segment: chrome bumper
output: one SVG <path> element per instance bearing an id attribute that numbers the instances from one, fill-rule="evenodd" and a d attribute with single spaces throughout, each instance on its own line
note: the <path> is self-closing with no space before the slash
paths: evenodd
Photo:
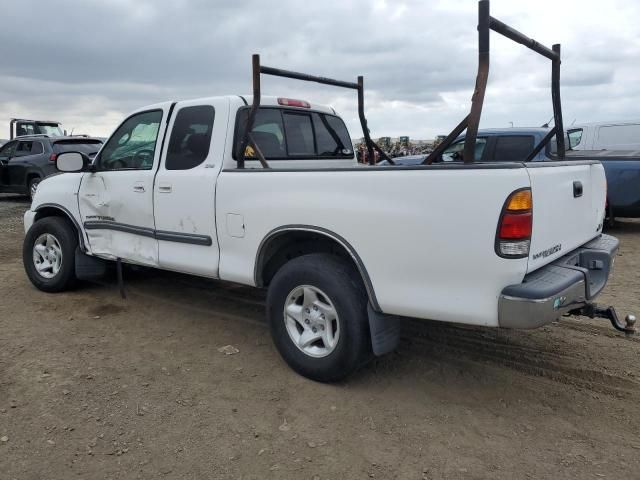
<path id="1" fill-rule="evenodd" d="M 620 242 L 614 237 L 604 234 L 561 258 L 525 276 L 523 283 L 506 287 L 499 296 L 498 317 L 500 327 L 524 329 L 536 328 L 548 323 L 573 310 L 577 310 L 593 300 L 606 285 Z"/>

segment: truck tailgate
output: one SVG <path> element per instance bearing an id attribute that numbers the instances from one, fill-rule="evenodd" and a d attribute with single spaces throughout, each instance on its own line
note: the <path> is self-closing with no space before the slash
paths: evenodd
<path id="1" fill-rule="evenodd" d="M 588 161 L 572 161 L 570 162 L 543 162 L 526 165 L 530 178 L 533 200 L 533 227 L 528 265 L 528 273 L 535 270 L 566 254 L 597 236 L 601 232 L 605 210 L 606 182 L 603 166 L 598 162 Z"/>

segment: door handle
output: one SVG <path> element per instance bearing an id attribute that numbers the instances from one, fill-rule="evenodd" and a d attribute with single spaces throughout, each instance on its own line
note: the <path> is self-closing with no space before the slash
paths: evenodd
<path id="1" fill-rule="evenodd" d="M 145 188 L 143 184 L 138 183 L 133 186 L 133 190 L 136 192 L 140 193 L 144 193 L 145 192 Z"/>
<path id="2" fill-rule="evenodd" d="M 574 198 L 582 197 L 583 193 L 583 187 L 582 182 L 578 181 L 574 181 L 573 184 L 573 194 Z"/>
<path id="3" fill-rule="evenodd" d="M 158 187 L 158 192 L 161 193 L 171 193 L 172 191 L 172 186 L 168 184 L 160 184 Z"/>

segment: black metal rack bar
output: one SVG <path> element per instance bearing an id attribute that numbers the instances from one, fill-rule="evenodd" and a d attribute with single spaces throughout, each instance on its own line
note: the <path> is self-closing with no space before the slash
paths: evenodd
<path id="1" fill-rule="evenodd" d="M 556 126 L 550 130 L 540 142 L 539 144 L 535 146 L 533 150 L 528 156 L 524 162 L 529 162 L 534 160 L 539 153 L 554 136 L 556 135 L 557 131 Z"/>
<path id="2" fill-rule="evenodd" d="M 467 115 L 460 124 L 454 128 L 454 129 L 434 150 L 423 162 L 423 164 L 432 164 L 435 159 L 439 157 L 450 144 L 467 128 L 469 120 L 469 115 Z"/>
<path id="3" fill-rule="evenodd" d="M 267 161 L 254 138 L 251 132 L 255 123 L 255 119 L 260 106 L 261 96 L 261 90 L 260 75 L 262 74 L 282 77 L 357 90 L 358 94 L 358 113 L 368 152 L 370 165 L 375 165 L 374 150 L 378 151 L 381 157 L 387 160 L 391 164 L 395 164 L 380 147 L 371 139 L 364 111 L 364 81 L 362 76 L 357 77 L 357 83 L 343 81 L 265 66 L 260 65 L 260 56 L 255 53 L 252 57 L 253 83 L 253 100 L 246 123 L 244 133 L 236 153 L 236 160 L 239 168 L 245 168 L 245 150 L 248 145 L 252 146 L 263 168 L 270 168 Z"/>
<path id="4" fill-rule="evenodd" d="M 551 88 L 555 127 L 534 149 L 527 159 L 532 159 L 552 139 L 554 130 L 557 134 L 558 157 L 564 160 L 565 154 L 564 129 L 563 125 L 560 94 L 560 45 L 556 44 L 550 49 L 500 21 L 490 16 L 490 0 L 480 0 L 478 6 L 478 52 L 479 56 L 478 69 L 470 113 L 423 162 L 423 164 L 430 164 L 466 129 L 463 157 L 466 164 L 474 162 L 476 141 L 484 100 L 488 78 L 490 62 L 490 29 L 528 48 L 552 61 Z"/>

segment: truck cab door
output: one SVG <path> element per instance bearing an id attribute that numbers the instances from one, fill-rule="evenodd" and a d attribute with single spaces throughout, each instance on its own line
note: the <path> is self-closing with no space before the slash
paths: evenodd
<path id="1" fill-rule="evenodd" d="M 0 186 L 10 186 L 9 167 L 9 163 L 11 159 L 14 155 L 18 142 L 16 141 L 11 141 L 6 144 L 0 148 Z"/>
<path id="2" fill-rule="evenodd" d="M 155 221 L 159 246 L 159 263 L 161 268 L 214 278 L 218 277 L 219 249 L 216 232 L 215 205 L 216 180 L 222 164 L 229 112 L 229 100 L 223 99 L 204 102 L 200 101 L 179 102 L 176 106 L 169 125 L 166 145 L 161 160 L 155 183 L 154 203 Z"/>
<path id="3" fill-rule="evenodd" d="M 158 244 L 156 239 L 153 211 L 153 183 L 157 168 L 171 104 L 166 103 L 148 110 L 137 112 L 126 119 L 104 145 L 94 160 L 95 171 L 84 174 L 78 194 L 79 208 L 82 222 L 87 234 L 90 249 L 92 253 L 103 258 L 114 259 L 120 258 L 128 262 L 151 266 L 158 266 Z"/>
<path id="4" fill-rule="evenodd" d="M 32 151 L 36 144 L 36 152 L 38 143 L 30 140 L 28 141 L 24 140 L 18 142 L 14 156 L 8 163 L 8 174 L 10 184 L 15 187 L 27 187 L 26 176 L 27 169 L 32 165 L 33 155 Z"/>

